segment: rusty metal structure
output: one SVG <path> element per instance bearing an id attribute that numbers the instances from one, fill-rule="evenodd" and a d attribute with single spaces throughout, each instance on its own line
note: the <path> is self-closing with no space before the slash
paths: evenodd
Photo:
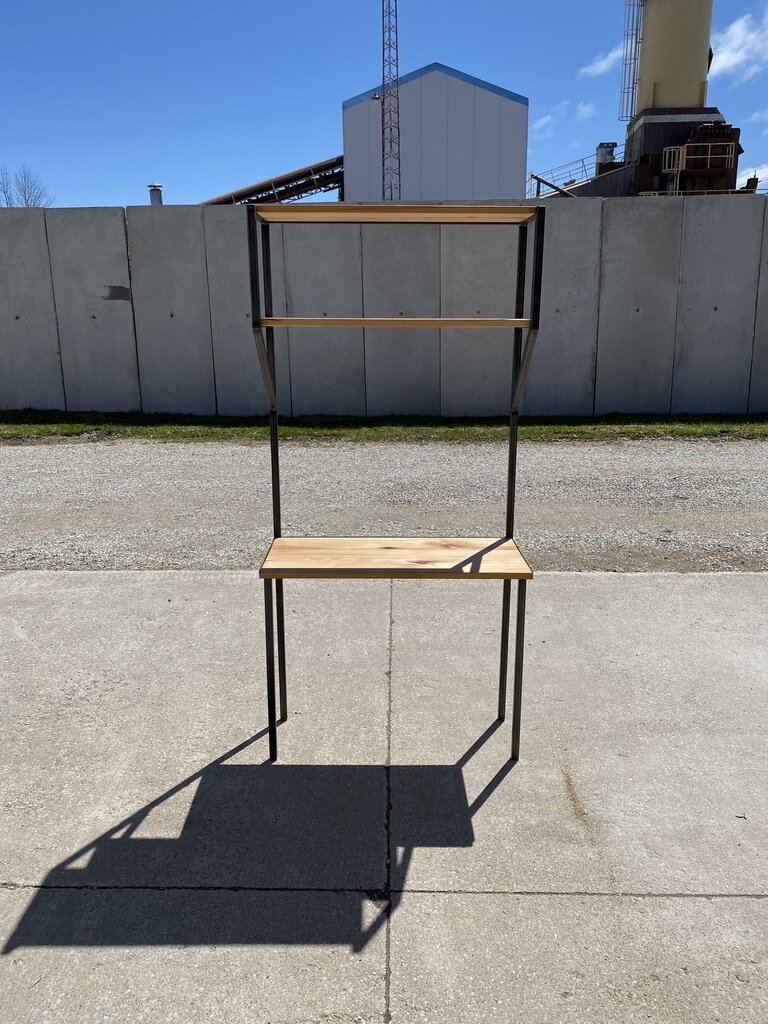
<path id="1" fill-rule="evenodd" d="M 720 194 L 738 191 L 755 192 L 756 182 L 750 181 L 745 189 L 737 190 L 738 160 L 743 150 L 740 144 L 740 129 L 727 122 L 720 110 L 707 105 L 707 78 L 713 55 L 710 43 L 713 0 L 625 0 L 625 22 L 619 119 L 628 122 L 624 150 L 619 154 L 617 143 L 600 143 L 594 158 L 531 176 L 530 195 L 555 194 L 608 197 L 655 195 Z"/>
<path id="2" fill-rule="evenodd" d="M 316 194 L 337 191 L 339 200 L 343 200 L 343 185 L 344 179 L 343 154 L 328 160 L 292 171 L 277 177 L 258 182 L 204 201 L 201 205 L 219 205 L 290 202 Z"/>

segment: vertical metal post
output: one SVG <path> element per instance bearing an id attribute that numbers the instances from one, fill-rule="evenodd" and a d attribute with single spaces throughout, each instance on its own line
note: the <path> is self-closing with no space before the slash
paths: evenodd
<path id="1" fill-rule="evenodd" d="M 504 722 L 506 715 L 509 636 L 509 630 L 511 606 L 511 580 L 503 580 L 502 622 L 500 666 L 498 705 L 498 722 Z"/>
<path id="2" fill-rule="evenodd" d="M 281 537 L 281 516 L 277 403 L 269 409 L 270 444 L 273 512 L 273 537 Z M 285 639 L 284 598 L 283 580 L 279 578 L 276 582 L 276 604 L 280 709 L 280 719 L 284 722 L 287 718 L 287 695 Z M 265 316 L 270 318 L 273 314 L 270 231 L 268 223 L 262 223 L 262 250 Z M 274 332 L 269 326 L 265 331 L 268 357 L 271 374 L 276 387 Z"/>
<path id="3" fill-rule="evenodd" d="M 266 659 L 269 750 L 269 760 L 273 762 L 277 760 L 277 731 L 275 697 L 274 627 L 273 616 L 273 602 L 272 579 L 264 579 L 265 611 Z"/>
<path id="4" fill-rule="evenodd" d="M 515 648 L 512 739 L 511 754 L 511 759 L 516 762 L 519 758 L 521 722 L 524 641 L 526 594 L 526 587 L 527 581 L 520 579 L 518 583 Z"/>
<path id="5" fill-rule="evenodd" d="M 544 206 L 538 206 L 536 212 L 534 242 L 534 259 L 530 318 L 531 322 L 531 331 L 538 331 L 539 327 L 542 289 L 545 218 L 546 211 Z"/>
<path id="6" fill-rule="evenodd" d="M 510 415 L 510 430 L 508 460 L 507 494 L 505 536 L 513 537 L 516 490 L 516 477 L 518 434 L 518 412 L 512 407 Z M 524 315 L 527 262 L 527 248 L 528 234 L 526 225 L 522 225 L 519 229 L 515 303 L 515 318 L 522 319 Z M 523 330 L 517 327 L 514 331 L 513 370 L 511 396 L 515 393 L 522 357 L 522 346 Z"/>
<path id="7" fill-rule="evenodd" d="M 511 580 L 503 580 L 502 622 L 498 710 L 498 719 L 501 723 L 505 720 L 506 710 L 510 615 L 511 615 Z M 510 416 L 510 431 L 509 442 L 505 536 L 512 538 L 514 528 L 517 450 L 518 438 L 518 413 L 512 408 Z M 524 315 L 527 253 L 527 225 L 521 225 L 519 229 L 515 301 L 515 318 L 521 319 Z M 510 394 L 514 394 L 521 362 L 522 350 L 522 329 L 514 329 L 512 389 Z"/>

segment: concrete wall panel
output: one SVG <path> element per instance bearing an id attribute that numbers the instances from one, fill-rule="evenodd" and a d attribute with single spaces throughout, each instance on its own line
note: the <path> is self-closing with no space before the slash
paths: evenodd
<path id="1" fill-rule="evenodd" d="M 141 408 L 141 401 L 124 212 L 121 208 L 96 208 L 92 209 L 49 209 L 45 213 L 57 316 L 60 348 L 68 410 L 134 411 Z"/>
<path id="2" fill-rule="evenodd" d="M 599 199 L 581 199 L 577 201 L 552 202 L 546 209 L 545 259 L 542 289 L 541 327 L 528 380 L 522 412 L 527 415 L 591 416 L 593 412 L 598 321 L 602 219 L 603 202 Z"/>
<path id="3" fill-rule="evenodd" d="M 138 354 L 144 411 L 212 415 L 216 412 L 215 389 L 202 208 L 181 206 L 147 207 L 128 207 L 127 218 Z"/>
<path id="4" fill-rule="evenodd" d="M 686 197 L 684 206 L 680 285 L 671 412 L 742 413 L 747 412 L 765 203 L 764 197 L 739 197 L 736 203 L 731 196 Z"/>
<path id="5" fill-rule="evenodd" d="M 677 309 L 683 198 L 664 197 L 656 199 L 621 198 L 604 200 L 600 317 L 598 340 L 595 410 L 598 415 L 614 412 L 665 413 L 670 412 L 675 328 Z"/>
<path id="6" fill-rule="evenodd" d="M 246 209 L 242 206 L 212 206 L 203 208 L 203 217 L 218 415 L 226 416 L 259 415 L 268 411 L 251 324 L 249 267 L 247 257 Z"/>
<path id="7" fill-rule="evenodd" d="M 310 225 L 283 225 L 286 304 L 288 316 L 363 316 L 361 242 L 360 225 Z M 362 416 L 366 414 L 364 344 L 363 329 L 322 329 L 307 328 L 289 330 L 290 369 L 293 416 L 317 414 Z"/>
<path id="8" fill-rule="evenodd" d="M 748 412 L 752 414 L 768 414 L 768 201 L 764 214 L 764 224 L 761 256 L 760 261 L 760 276 L 756 316 Z"/>
<path id="9" fill-rule="evenodd" d="M 43 209 L 0 209 L 0 409 L 65 409 L 65 403 L 52 284 Z"/>
<path id="10" fill-rule="evenodd" d="M 367 224 L 362 227 L 363 305 L 366 316 L 440 316 L 440 227 L 436 225 L 381 225 Z M 438 330 L 371 329 L 365 331 L 365 361 L 367 408 L 368 415 L 440 415 L 440 336 Z"/>
<path id="11" fill-rule="evenodd" d="M 517 231 L 498 225 L 442 225 L 441 316 L 513 316 L 517 255 Z M 442 334 L 441 384 L 441 414 L 445 416 L 479 416 L 502 415 L 510 410 L 513 338 L 512 331 L 443 329 Z"/>

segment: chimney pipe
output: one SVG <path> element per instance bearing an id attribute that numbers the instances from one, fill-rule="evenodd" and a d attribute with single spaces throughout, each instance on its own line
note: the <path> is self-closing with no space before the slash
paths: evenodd
<path id="1" fill-rule="evenodd" d="M 147 186 L 149 190 L 150 204 L 154 206 L 158 206 L 163 205 L 162 190 L 162 185 L 158 183 L 152 183 Z"/>

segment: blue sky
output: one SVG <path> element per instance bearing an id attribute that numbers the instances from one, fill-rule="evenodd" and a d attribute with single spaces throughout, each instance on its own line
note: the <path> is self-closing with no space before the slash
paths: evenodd
<path id="1" fill-rule="evenodd" d="M 139 0 L 121 5 L 90 0 L 39 0 L 32 10 L 8 4 L 2 18 L 0 165 L 30 164 L 55 195 L 57 206 L 146 204 L 146 183 L 158 179 L 165 187 L 166 203 L 195 203 L 216 194 L 341 152 L 341 101 L 377 84 L 380 73 L 380 0 L 330 0 L 287 4 L 232 0 L 204 4 L 194 0 Z M 400 0 L 400 73 L 437 61 L 531 97 L 530 169 L 540 171 L 590 153 L 599 140 L 623 140 L 623 126 L 617 121 L 620 67 L 615 54 L 623 32 L 624 0 L 595 0 L 579 5 L 567 0 L 536 4 L 513 0 Z M 715 0 L 714 24 L 716 59 L 708 100 L 743 130 L 743 170 L 762 167 L 768 179 L 768 0 Z"/>

